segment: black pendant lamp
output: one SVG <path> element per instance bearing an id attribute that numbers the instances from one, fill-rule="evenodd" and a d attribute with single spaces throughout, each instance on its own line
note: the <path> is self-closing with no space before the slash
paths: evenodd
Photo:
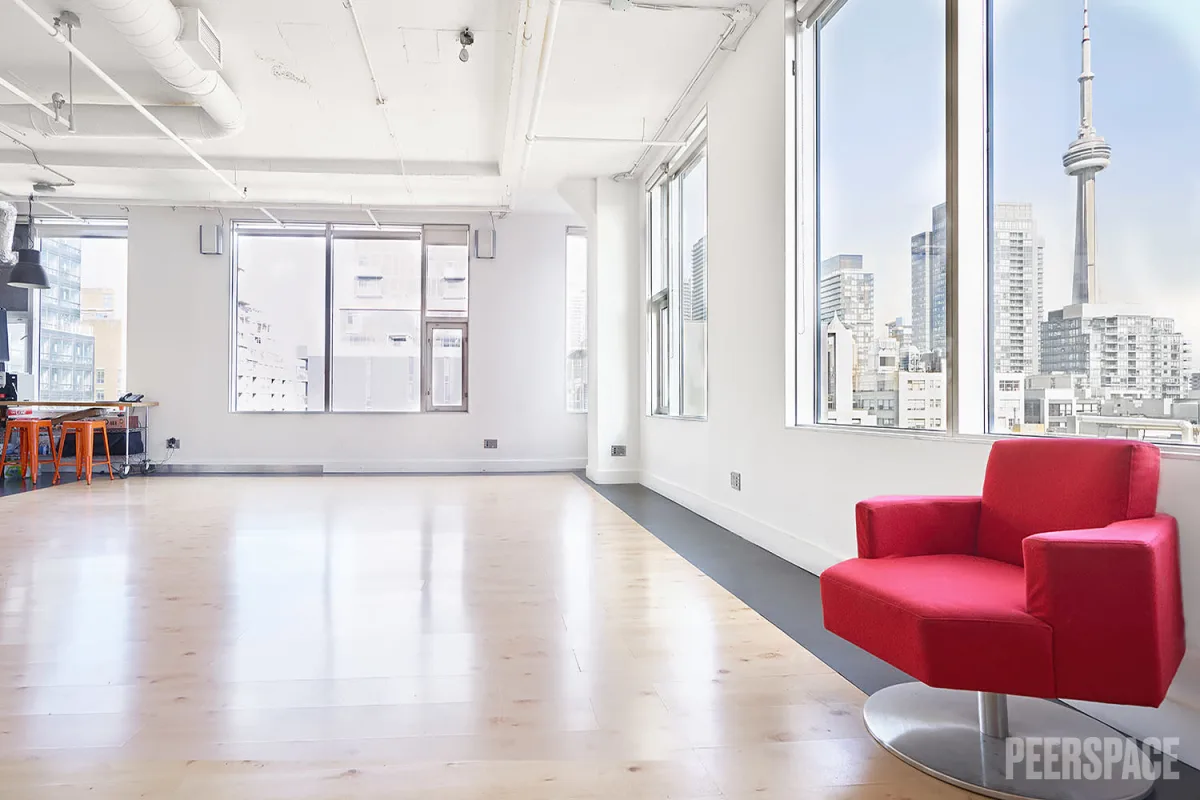
<path id="1" fill-rule="evenodd" d="M 32 207 L 35 198 L 31 195 L 29 201 L 29 221 L 27 239 L 28 249 L 18 249 L 18 260 L 9 277 L 8 285 L 13 287 L 40 290 L 50 288 L 47 274 L 41 263 L 41 251 L 33 248 L 36 239 L 34 230 L 33 211 Z"/>

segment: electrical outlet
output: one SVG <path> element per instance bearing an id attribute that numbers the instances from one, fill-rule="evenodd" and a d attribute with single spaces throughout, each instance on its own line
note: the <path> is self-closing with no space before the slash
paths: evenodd
<path id="1" fill-rule="evenodd" d="M 498 449 L 498 439 L 484 439 L 483 445 L 485 449 L 491 449 L 493 450 Z"/>
<path id="2" fill-rule="evenodd" d="M 730 484 L 732 489 L 741 492 L 741 476 L 740 472 L 730 472 Z"/>
<path id="3" fill-rule="evenodd" d="M 175 437 L 169 437 L 166 442 L 166 446 L 168 450 L 175 450 L 180 449 L 180 440 Z"/>
<path id="4" fill-rule="evenodd" d="M 611 450 L 611 457 L 627 457 L 627 449 L 626 445 L 612 445 Z"/>

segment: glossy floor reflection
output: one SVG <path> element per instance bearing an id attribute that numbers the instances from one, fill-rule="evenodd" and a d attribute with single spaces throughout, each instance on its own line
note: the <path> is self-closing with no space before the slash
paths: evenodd
<path id="1" fill-rule="evenodd" d="M 165 478 L 69 486 L 4 498 L 0 562 L 0 798 L 235 800 L 366 798 L 806 798 L 934 800 L 969 796 L 919 774 L 878 748 L 861 727 L 862 693 L 571 475 L 459 477 Z"/>

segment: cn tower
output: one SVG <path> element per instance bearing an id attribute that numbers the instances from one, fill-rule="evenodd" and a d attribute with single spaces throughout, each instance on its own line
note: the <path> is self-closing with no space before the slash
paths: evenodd
<path id="1" fill-rule="evenodd" d="M 1084 18 L 1082 40 L 1082 71 L 1079 77 L 1080 91 L 1080 124 L 1078 136 L 1071 144 L 1062 159 L 1066 174 L 1077 178 L 1076 233 L 1072 298 L 1072 304 L 1099 302 L 1096 269 L 1096 204 L 1095 189 L 1097 173 L 1109 166 L 1111 158 L 1111 148 L 1095 130 L 1093 114 L 1093 85 L 1094 75 L 1091 70 L 1091 44 L 1088 11 L 1088 0 L 1084 0 Z"/>

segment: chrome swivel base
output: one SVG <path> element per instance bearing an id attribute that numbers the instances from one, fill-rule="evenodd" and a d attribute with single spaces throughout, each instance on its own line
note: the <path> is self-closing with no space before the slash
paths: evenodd
<path id="1" fill-rule="evenodd" d="M 1143 776 L 1125 779 L 1120 763 L 1106 776 L 1079 767 L 1064 771 L 1062 737 L 1072 741 L 1128 739 L 1115 730 L 1071 708 L 1047 700 L 937 689 L 918 683 L 907 683 L 886 688 L 870 696 L 864 707 L 864 721 L 872 736 L 887 750 L 914 767 L 944 781 L 982 795 L 1003 800 L 1141 800 L 1153 790 L 1153 781 Z M 1039 747 L 1034 764 L 1026 762 L 1027 755 L 1016 757 L 1017 743 L 1008 744 L 1011 737 L 1025 739 L 1019 745 Z M 1056 746 L 1041 747 L 1050 737 L 1061 737 Z M 1072 765 L 1078 763 L 1079 750 L 1067 759 Z M 1054 753 L 1046 771 L 1045 752 Z"/>

